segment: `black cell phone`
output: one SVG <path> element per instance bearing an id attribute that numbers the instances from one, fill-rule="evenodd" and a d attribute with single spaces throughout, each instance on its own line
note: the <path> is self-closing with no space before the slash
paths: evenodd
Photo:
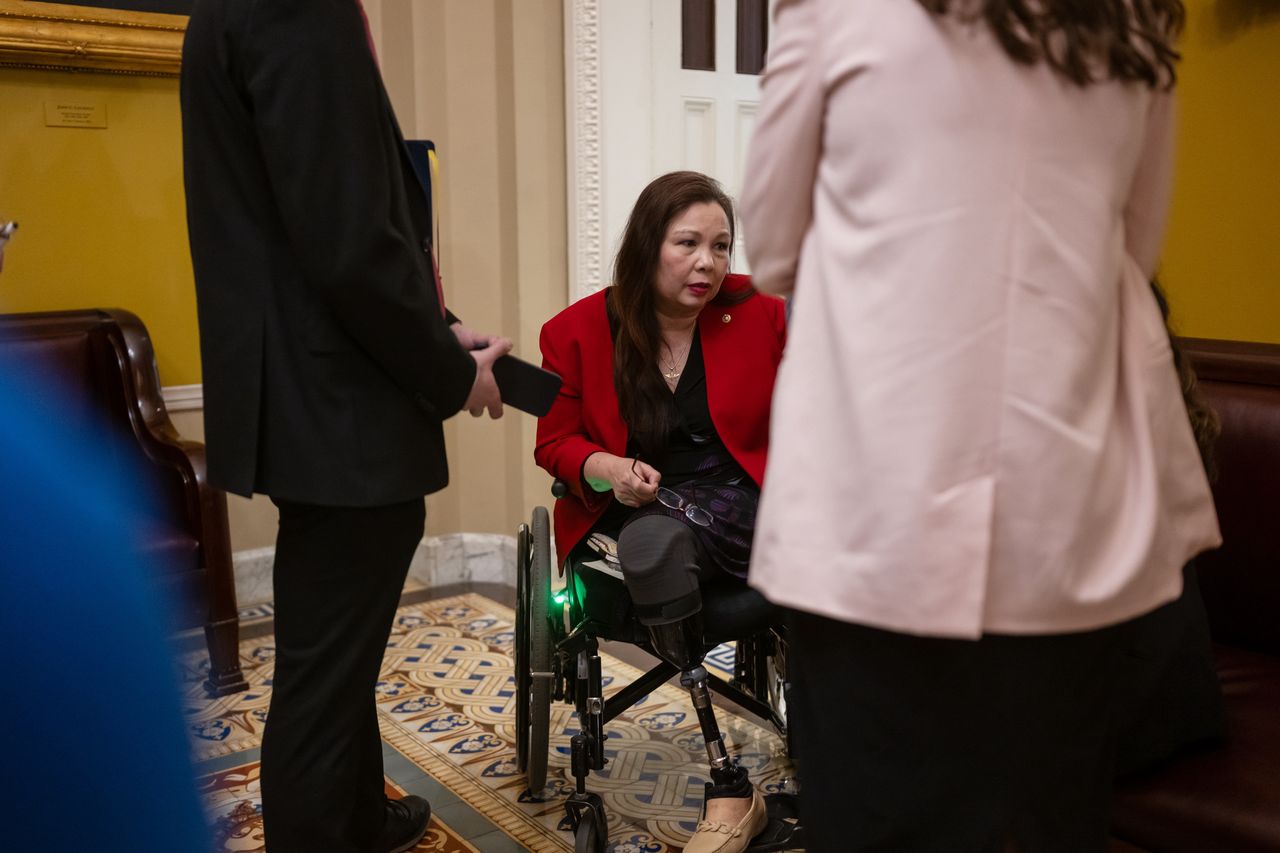
<path id="1" fill-rule="evenodd" d="M 493 364 L 493 373 L 501 394 L 503 403 L 538 417 L 547 415 L 558 394 L 563 381 L 559 375 L 510 355 L 503 355 Z"/>

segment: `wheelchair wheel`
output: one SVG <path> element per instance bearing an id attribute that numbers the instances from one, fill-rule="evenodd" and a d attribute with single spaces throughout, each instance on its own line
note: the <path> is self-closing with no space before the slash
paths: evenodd
<path id="1" fill-rule="evenodd" d="M 517 589 L 515 663 L 517 688 L 516 707 L 516 748 L 518 769 L 525 774 L 530 794 L 537 797 L 545 787 L 549 746 L 549 726 L 552 680 L 550 676 L 552 651 L 549 620 L 551 559 L 549 517 L 545 507 L 536 507 L 532 517 L 532 528 L 521 524 L 517 539 Z"/>
<path id="2" fill-rule="evenodd" d="M 775 712 L 783 724 L 783 730 L 779 732 L 787 744 L 790 755 L 793 739 L 787 704 L 787 685 L 784 660 L 780 660 L 781 652 L 767 658 L 766 667 L 766 702 Z"/>
<path id="3" fill-rule="evenodd" d="M 594 809 L 584 809 L 575 833 L 575 853 L 604 853 L 607 841 L 607 828 L 599 824 L 597 814 Z"/>
<path id="4" fill-rule="evenodd" d="M 531 678 L 528 660 L 529 656 L 529 639 L 527 611 L 528 585 L 528 566 L 531 549 L 531 534 L 527 524 L 521 524 L 517 530 L 516 567 L 517 597 L 515 611 L 516 633 L 514 647 L 514 663 L 516 686 L 515 717 L 516 749 L 518 770 L 523 773 L 527 767 L 529 714 L 528 703 L 522 698 L 528 696 Z"/>

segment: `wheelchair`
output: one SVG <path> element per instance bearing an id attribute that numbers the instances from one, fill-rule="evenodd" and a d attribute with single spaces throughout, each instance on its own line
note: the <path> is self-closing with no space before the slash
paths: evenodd
<path id="1" fill-rule="evenodd" d="M 712 770 L 737 769 L 726 751 L 710 700 L 710 690 L 772 724 L 796 759 L 788 733 L 786 706 L 786 643 L 777 608 L 745 584 L 703 586 L 703 636 L 697 640 L 701 653 L 683 670 L 663 657 L 636 616 L 621 577 L 578 564 L 572 557 L 565 564 L 565 588 L 553 596 L 550 516 L 546 508 L 539 506 L 517 532 L 517 592 L 515 649 L 517 766 L 528 782 L 528 796 L 537 798 L 546 785 L 552 701 L 574 705 L 580 730 L 571 737 L 570 768 L 576 784 L 567 799 L 561 828 L 573 831 L 576 853 L 604 853 L 609 834 L 602 797 L 587 790 L 588 775 L 607 766 L 605 725 L 677 674 L 690 694 Z M 775 793 L 764 796 L 770 822 L 753 841 L 749 853 L 794 849 L 804 846 L 795 793 Z M 654 655 L 660 662 L 637 680 L 605 698 L 599 640 L 629 642 Z M 705 652 L 730 639 L 737 642 L 733 677 L 726 682 L 701 666 Z M 551 492 L 559 498 L 568 490 L 558 480 Z"/>

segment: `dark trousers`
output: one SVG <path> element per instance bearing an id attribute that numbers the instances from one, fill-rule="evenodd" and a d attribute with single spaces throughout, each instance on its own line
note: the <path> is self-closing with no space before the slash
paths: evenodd
<path id="1" fill-rule="evenodd" d="M 423 534 L 425 511 L 422 499 L 399 504 L 372 508 L 336 508 L 275 501 L 281 513 L 274 568 L 276 657 L 271 700 L 261 754 L 261 780 L 265 837 L 269 853 L 366 853 L 386 820 L 381 744 L 374 691 L 395 612 L 413 553 Z"/>
<path id="2" fill-rule="evenodd" d="M 1214 662 L 1208 619 L 1202 600 L 1195 565 L 1189 562 L 1183 569 L 1184 585 L 1181 597 L 1133 621 L 1132 645 L 1124 661 L 1118 731 L 1117 774 L 1144 771 L 1186 750 L 1218 743 L 1225 737 L 1226 723 L 1222 692 Z"/>
<path id="3" fill-rule="evenodd" d="M 989 636 L 973 641 L 917 637 L 848 624 L 794 611 L 789 622 L 790 709 L 802 782 L 801 807 L 810 853 L 852 853 L 856 851 L 978 853 L 1089 853 L 1106 849 L 1114 758 L 1118 677 L 1131 623 L 1077 634 L 1033 637 Z"/>
<path id="4" fill-rule="evenodd" d="M 642 623 L 665 623 L 688 617 L 701 608 L 700 583 L 721 574 L 705 557 L 693 532 L 687 524 L 662 514 L 651 514 L 634 520 L 624 526 L 618 538 L 618 554 L 628 592 Z"/>

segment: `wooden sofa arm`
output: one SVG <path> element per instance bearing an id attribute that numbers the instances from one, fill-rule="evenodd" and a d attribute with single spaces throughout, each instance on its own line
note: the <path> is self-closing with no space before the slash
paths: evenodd
<path id="1" fill-rule="evenodd" d="M 200 543 L 199 563 L 206 573 L 207 610 L 205 628 L 211 654 L 211 672 L 205 687 L 217 696 L 247 688 L 238 664 L 238 616 L 225 494 L 208 482 L 205 445 L 181 437 L 169 417 L 162 393 L 153 345 L 145 326 L 135 314 L 121 308 L 103 309 L 119 329 L 125 361 L 122 372 L 127 398 L 135 402 L 128 415 L 134 433 L 147 458 L 178 473 L 184 483 L 185 517 Z"/>

